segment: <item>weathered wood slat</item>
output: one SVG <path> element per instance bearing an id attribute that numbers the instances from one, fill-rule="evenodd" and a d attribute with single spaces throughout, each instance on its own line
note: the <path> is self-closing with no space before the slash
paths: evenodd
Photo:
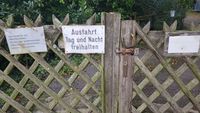
<path id="1" fill-rule="evenodd" d="M 176 73 L 175 73 L 173 69 L 160 54 L 152 44 L 147 37 L 146 34 L 143 33 L 141 28 L 140 27 L 136 22 L 135 25 L 137 32 L 141 37 L 146 44 L 148 45 L 152 52 L 154 52 L 154 53 L 158 59 L 159 59 L 163 66 L 164 67 L 165 67 L 172 77 L 177 83 L 181 89 L 188 97 L 197 108 L 200 112 L 200 106 L 198 102 L 196 100 L 192 94 L 185 86 L 183 82 L 184 81 L 182 81 L 178 78 Z"/>
<path id="2" fill-rule="evenodd" d="M 149 50 L 147 50 L 143 57 L 140 59 L 144 62 L 145 62 L 154 54 Z M 156 67 L 152 72 L 152 75 L 155 77 L 163 68 L 164 67 L 160 64 L 157 66 Z M 149 81 L 146 77 L 142 82 L 138 85 L 140 89 L 143 89 L 145 86 L 146 85 L 150 82 Z M 159 92 L 157 91 L 156 91 L 150 96 L 150 100 L 152 100 L 152 101 L 158 97 L 159 96 Z M 160 40 L 157 45 L 157 48 L 160 48 L 164 41 L 164 35 L 162 38 L 161 36 L 159 40 Z M 147 24 L 143 29 L 144 32 L 147 33 L 149 32 L 150 28 L 150 24 Z M 170 28 L 167 29 L 166 27 L 162 28 L 165 30 L 163 31 L 170 31 Z M 152 36 L 156 36 L 155 34 L 157 33 L 156 31 L 154 35 L 153 35 L 148 38 L 152 39 L 150 38 L 154 39 L 156 37 L 152 37 Z M 135 68 L 134 73 L 135 73 L 137 72 L 139 68 L 137 68 L 139 67 Z M 167 85 L 167 87 L 165 87 L 165 89 L 170 86 L 171 84 L 171 83 Z M 147 29 L 145 31 L 145 28 L 149 28 Z M 169 58 L 168 63 L 170 60 Z M 150 33 L 151 35 L 151 30 Z M 163 85 L 166 86 L 165 84 Z M 166 109 L 168 109 L 167 107 Z M 175 28 L 174 29 L 175 31 Z"/>
<path id="3" fill-rule="evenodd" d="M 86 82 L 91 85 L 95 92 L 96 91 L 98 94 L 98 91 L 96 87 L 95 85 L 94 87 L 94 82 L 92 82 L 92 81 L 86 73 L 84 72 L 74 64 L 71 63 L 68 58 L 65 57 L 64 53 L 59 53 L 60 50 L 57 48 L 54 47 L 56 46 L 52 47 L 52 44 L 51 46 L 49 42 L 48 45 L 62 60 L 66 63 L 64 64 L 66 64 L 78 74 L 79 74 L 82 79 Z"/>
<path id="4" fill-rule="evenodd" d="M 100 102 L 101 101 L 101 97 L 97 97 L 99 98 L 96 98 L 94 102 L 92 103 L 97 106 Z M 88 113 L 92 112 L 92 110 L 88 109 Z M 102 113 L 103 113 L 103 112 L 102 111 Z"/>
<path id="5" fill-rule="evenodd" d="M 184 106 L 183 110 L 187 112 L 188 111 L 192 109 L 193 108 L 193 104 L 190 102 L 185 106 Z"/>
<path id="6" fill-rule="evenodd" d="M 147 50 L 147 52 L 145 52 L 145 56 L 144 54 L 142 58 L 141 57 L 142 62 L 146 63 L 145 62 L 154 54 L 150 51 L 152 50 Z M 161 38 L 158 43 L 156 47 L 159 48 L 161 47 L 164 42 L 164 39 Z M 138 70 L 138 67 L 136 67 L 134 71 L 135 74 Z"/>
<path id="7" fill-rule="evenodd" d="M 41 14 L 39 14 L 34 23 L 34 26 L 38 27 L 36 26 L 41 26 L 42 24 L 42 18 Z"/>
<path id="8" fill-rule="evenodd" d="M 160 48 L 164 42 L 164 35 L 163 31 L 161 34 L 163 34 L 163 37 L 158 37 L 157 35 L 157 38 L 155 34 L 160 34 L 160 32 L 158 31 L 150 31 L 150 22 L 149 22 L 143 27 L 142 31 L 147 34 L 148 34 L 149 38 L 148 36 L 149 40 L 153 40 L 152 41 L 156 39 L 157 40 L 159 40 L 158 44 L 155 46 L 158 48 Z M 172 31 L 174 32 L 176 30 L 177 26 L 177 21 L 176 21 L 169 27 L 166 23 L 165 21 L 163 24 L 163 30 L 164 32 L 168 32 Z M 145 55 L 141 58 L 144 63 L 154 54 L 149 50 L 148 49 L 146 53 L 145 51 Z M 138 67 L 136 67 L 136 70 L 135 68 L 134 72 L 135 74 L 138 70 Z M 149 34 L 154 34 L 153 37 Z M 140 39 L 141 39 L 141 38 L 139 35 Z"/>
<path id="9" fill-rule="evenodd" d="M 118 17 L 115 21 L 114 18 L 114 14 L 111 16 L 113 16 L 112 19 L 108 20 L 108 14 L 106 13 L 102 13 L 101 18 L 102 23 L 105 25 L 105 31 L 108 31 L 105 34 L 106 39 L 105 40 L 105 54 L 103 58 L 104 58 L 103 65 L 104 63 L 104 74 L 103 74 L 105 78 L 102 79 L 102 80 L 104 84 L 105 89 L 104 90 L 104 108 L 104 112 L 107 113 L 113 113 L 113 111 L 117 111 L 117 107 L 113 107 L 112 93 L 113 77 L 113 62 L 112 64 L 113 58 L 112 60 L 113 53 L 112 48 L 113 50 L 113 43 L 108 43 L 111 42 L 113 41 L 111 40 L 116 40 L 115 36 L 114 38 L 112 33 L 117 31 L 114 28 L 114 22 L 120 24 L 120 17 Z M 112 34 L 109 33 L 110 30 Z M 119 37 L 118 35 L 117 38 Z M 114 98 L 116 98 L 115 96 Z M 110 23 L 112 24 L 109 24 Z M 107 25 L 108 24 L 110 25 Z"/>
<path id="10" fill-rule="evenodd" d="M 39 64 L 35 61 L 34 62 L 29 69 L 30 72 L 33 73 L 35 71 Z M 26 76 L 24 76 L 20 82 L 19 84 L 22 86 L 24 86 L 28 80 L 28 77 Z M 39 88 L 39 92 L 38 90 L 35 95 L 36 95 L 38 96 L 34 96 L 38 98 L 42 93 L 44 91 L 40 91 L 43 89 Z M 11 95 L 12 98 L 16 98 L 16 97 L 18 94 L 17 90 L 14 90 L 12 94 Z M 30 109 L 32 107 L 33 103 L 31 105 L 31 101 L 30 100 L 26 106 L 27 109 Z M 7 108 L 8 110 L 9 104 L 7 103 L 5 104 L 4 105 L 2 109 L 6 110 Z M 42 58 L 43 57 L 47 54 L 41 54 Z M 49 84 L 51 81 L 52 80 L 49 80 Z M 6 74 L 5 71 L 4 73 Z M 48 87 L 48 84 L 47 85 Z M 37 94 L 38 93 L 40 94 Z"/>
<path id="11" fill-rule="evenodd" d="M 143 88 L 148 83 L 148 80 L 146 78 L 138 86 L 141 86 Z M 156 75 L 156 73 L 158 73 L 159 71 L 157 71 L 156 69 L 159 65 L 152 71 L 153 75 Z M 165 87 L 166 85 L 165 83 L 167 83 L 167 82 L 166 82 L 163 84 L 164 87 L 167 88 L 168 86 L 171 85 L 172 82 L 174 81 L 172 80 L 172 82 L 168 82 L 168 84 L 167 87 Z M 162 65 L 160 65 L 160 69 L 158 68 L 158 70 L 162 70 Z M 169 81 L 169 79 L 165 81 Z M 185 70 L 181 71 L 184 72 Z M 179 72 L 179 75 L 180 75 L 180 72 Z M 151 95 L 150 97 L 154 94 Z M 183 69 L 183 68 L 182 68 Z M 180 70 L 180 69 L 179 69 Z M 171 80 L 170 80 L 171 81 Z M 142 86 L 141 86 L 142 85 Z M 155 93 L 155 92 L 154 92 Z"/>
<path id="12" fill-rule="evenodd" d="M 52 15 L 52 20 L 55 27 L 59 29 L 62 25 L 62 22 L 54 15 Z"/>
<path id="13" fill-rule="evenodd" d="M 117 50 L 120 46 L 120 33 L 121 15 L 118 13 L 105 13 L 104 17 L 101 18 L 104 18 L 106 29 L 105 27 L 106 34 L 105 32 L 106 38 L 106 44 L 105 48 L 106 48 L 105 52 L 104 63 L 105 68 L 104 72 L 105 76 L 105 98 L 105 112 L 108 113 L 117 113 L 118 111 L 118 101 L 119 89 L 118 91 L 119 85 L 119 56 L 120 55 L 116 54 L 116 48 Z"/>
<path id="14" fill-rule="evenodd" d="M 81 78 L 89 84 L 90 84 L 93 89 L 96 90 L 97 93 L 98 91 L 96 87 L 95 85 L 94 87 L 94 84 L 87 74 L 81 70 L 77 68 L 77 66 L 71 63 L 68 58 L 66 58 L 64 53 L 60 52 L 61 51 L 56 45 L 52 45 L 50 41 L 47 41 L 47 44 L 50 49 L 66 64 L 78 74 L 79 74 Z M 41 66 L 42 64 L 45 68 L 49 69 L 48 68 L 51 68 L 51 66 L 49 67 L 49 65 L 42 59 L 38 55 L 31 53 L 31 56 L 35 58 L 34 59 L 41 63 Z M 81 101 L 84 101 L 85 104 L 87 104 L 87 106 L 93 108 L 93 110 L 97 110 L 95 106 L 92 104 L 86 99 L 82 96 L 80 94 L 78 91 L 75 91 L 75 94 L 81 98 Z M 60 83 L 64 86 L 66 86 L 66 82 L 63 81 L 62 77 L 58 79 L 58 77 L 61 77 L 59 76 L 55 76 L 55 78 L 57 78 Z M 57 75 L 57 73 L 52 70 L 50 69 L 46 71 L 49 71 L 51 73 L 56 73 L 55 75 Z"/>
<path id="15" fill-rule="evenodd" d="M 101 105 L 102 103 L 101 109 L 102 107 L 102 113 L 105 113 L 106 112 L 105 107 L 106 107 L 105 102 L 105 96 L 106 98 L 105 91 L 105 56 L 103 53 L 101 56 L 101 75 L 102 73 L 101 77 L 100 82 L 101 80 Z M 102 14 L 101 12 L 101 25 L 105 25 L 105 14 L 107 14 L 103 12 Z"/>
<path id="16" fill-rule="evenodd" d="M 96 24 L 96 13 L 95 13 L 86 21 L 86 25 L 92 25 Z"/>
<path id="17" fill-rule="evenodd" d="M 62 25 L 67 25 L 69 22 L 70 21 L 69 14 L 67 14 L 63 20 L 62 23 Z"/>
<path id="18" fill-rule="evenodd" d="M 168 24 L 165 22 L 163 22 L 163 31 L 166 32 L 170 32 L 170 28 Z"/>
<path id="19" fill-rule="evenodd" d="M 40 96 L 40 94 L 41 96 L 43 92 L 43 88 L 41 87 L 34 93 L 34 97 L 38 99 Z M 48 78 L 44 81 L 44 85 L 45 83 L 47 87 L 51 82 L 52 82 L 54 78 L 52 76 L 48 76 Z M 57 72 L 61 69 L 64 64 L 61 60 L 56 66 L 55 69 Z M 34 104 L 30 101 L 29 101 L 26 106 L 26 108 L 30 109 L 33 105 Z M 50 109 L 52 109 L 51 107 Z"/>
<path id="20" fill-rule="evenodd" d="M 157 90 L 153 92 L 153 94 L 148 97 L 150 103 L 151 102 L 152 103 L 159 95 L 160 97 L 160 94 Z M 142 107 L 144 109 L 140 109 L 141 113 L 145 108 L 145 106 Z M 138 88 L 142 89 L 142 87 L 138 85 Z M 140 108 L 141 108 L 141 107 L 137 107 Z M 147 107 L 147 106 L 146 105 L 146 107 Z"/>
<path id="21" fill-rule="evenodd" d="M 99 64 L 93 59 L 88 55 L 86 54 L 84 54 L 85 57 L 99 70 L 97 71 L 101 71 L 101 69 L 102 69 L 100 64 Z"/>
<path id="22" fill-rule="evenodd" d="M 27 27 L 33 27 L 34 25 L 34 24 L 33 20 L 32 20 L 25 15 L 24 16 L 24 23 L 25 23 Z"/>
<path id="23" fill-rule="evenodd" d="M 53 18 L 54 16 L 53 20 L 54 24 L 59 23 L 57 22 L 62 23 L 60 22 L 59 21 L 57 18 L 56 19 L 54 15 Z M 59 27 L 60 27 L 60 23 L 59 25 L 56 26 Z"/>
<path id="24" fill-rule="evenodd" d="M 185 63 L 181 65 L 176 71 L 176 72 L 179 78 L 188 68 L 187 66 Z M 171 85 L 174 81 L 170 76 L 162 85 L 163 88 L 165 89 Z M 181 91 L 178 92 L 178 94 L 177 92 L 173 98 L 175 101 L 178 101 L 183 95 L 184 97 L 184 93 Z M 195 82 L 196 84 L 193 83 L 194 79 L 196 81 L 194 78 L 190 83 L 188 83 L 186 87 L 189 89 L 187 90 L 190 90 L 194 88 L 198 83 L 199 82 Z M 195 62 L 197 61 L 197 58 L 196 58 L 192 61 Z M 189 102 L 188 104 L 190 104 Z"/>
<path id="25" fill-rule="evenodd" d="M 138 88 L 136 83 L 134 81 L 133 83 L 133 87 L 134 89 L 140 97 L 149 107 L 153 112 L 158 113 L 159 113 L 158 109 L 153 105 L 143 92 L 143 91 L 139 89 L 141 88 Z M 144 110 L 137 110 L 141 112 Z"/>
<path id="26" fill-rule="evenodd" d="M 134 64 L 133 55 L 126 55 L 120 54 L 120 61 L 119 65 L 120 65 L 118 70 L 120 71 L 119 78 L 119 113 L 131 113 L 131 106 L 132 92 L 132 83 L 133 77 L 132 73 L 134 72 L 133 69 Z M 121 24 L 121 40 L 123 40 L 124 41 L 120 43 L 125 43 L 120 45 L 124 45 L 126 47 L 120 46 L 119 51 L 122 48 L 130 47 L 134 47 L 136 42 L 135 37 L 136 39 L 135 32 L 135 31 L 133 27 L 133 21 L 129 20 L 125 21 L 122 21 Z"/>
<path id="27" fill-rule="evenodd" d="M 178 113 L 182 113 L 183 111 L 181 109 L 171 97 L 169 93 L 164 89 L 162 87 L 160 83 L 156 80 L 148 69 L 142 62 L 138 57 L 134 57 L 134 59 L 139 68 L 143 71 L 142 72 L 146 73 L 145 74 L 154 86 L 155 88 L 156 86 L 156 89 L 160 92 L 162 96 L 164 96 L 171 105 L 172 109 L 173 107 L 175 112 L 176 111 Z"/>
<path id="28" fill-rule="evenodd" d="M 1 71 L 0 72 L 0 76 L 13 87 L 17 90 L 19 91 L 17 92 L 19 92 L 25 96 L 25 97 L 33 102 L 34 102 L 34 104 L 44 112 L 54 113 L 52 111 L 48 109 L 45 105 L 38 100 L 34 98 L 31 94 L 22 87 L 18 85 L 15 81 L 8 76 L 6 75 Z"/>
<path id="29" fill-rule="evenodd" d="M 7 113 L 1 109 L 0 108 L 0 113 Z"/>
<path id="30" fill-rule="evenodd" d="M 15 108 L 21 113 L 31 113 L 31 112 L 27 110 L 24 106 L 21 105 L 17 102 L 4 93 L 5 92 L 0 91 L 0 97 L 11 105 Z M 0 76 L 4 76 L 5 75 L 0 75 Z M 3 112 L 2 109 L 1 112 Z M 0 71 L 0 73 L 1 73 L 1 72 Z"/>
<path id="31" fill-rule="evenodd" d="M 186 71 L 187 67 L 184 63 L 177 71 L 177 73 L 180 77 L 181 73 L 184 73 Z M 164 82 L 165 83 L 161 85 L 166 89 L 169 85 L 171 85 L 171 82 L 172 84 L 174 80 L 170 78 L 169 80 L 169 78 Z M 157 75 L 155 74 L 159 72 L 158 70 L 162 71 L 160 70 L 162 70 L 162 65 L 159 64 L 152 72 L 153 75 Z M 148 83 L 148 80 L 145 78 L 138 86 L 142 88 Z M 158 69 L 159 70 L 156 69 L 157 67 Z M 153 94 L 150 96 L 151 97 Z M 181 95 L 180 97 L 182 97 Z M 167 107 L 166 109 L 168 109 Z"/>
<path id="32" fill-rule="evenodd" d="M 26 25 L 30 27 L 33 27 L 33 24 L 32 19 L 31 21 L 28 17 L 24 16 L 24 20 Z M 36 20 L 35 19 L 34 25 L 37 26 L 41 25 L 42 23 L 41 15 L 39 15 Z M 34 62 L 32 66 L 31 66 L 29 70 L 30 70 L 31 73 L 33 73 L 39 64 L 36 62 Z M 20 85 L 24 86 L 28 80 L 28 79 L 25 75 L 20 82 Z M 11 66 L 12 64 L 8 64 L 10 65 L 8 66 L 5 71 L 6 73 L 10 73 L 9 72 L 10 69 L 11 71 L 13 66 Z M 18 94 L 18 93 L 15 89 L 11 95 L 12 98 L 15 98 Z M 5 103 L 2 109 L 7 110 L 9 106 L 9 104 L 7 103 Z M 53 42 L 55 42 L 55 40 L 59 37 L 60 33 L 60 32 L 57 34 L 56 34 Z M 63 24 L 66 25 L 64 24 L 68 24 L 68 23 L 67 19 L 69 19 L 69 18 L 65 18 L 65 22 L 63 19 Z M 28 104 L 26 107 L 28 109 L 32 108 L 31 107 L 30 100 Z M 43 58 L 46 54 L 42 54 Z M 20 56 L 18 55 L 14 55 L 18 57 Z M 42 93 L 41 91 L 40 95 Z M 55 35 L 50 35 L 53 36 Z M 38 97 L 40 96 L 39 94 Z M 10 66 L 12 67 L 8 67 Z"/>
<path id="33" fill-rule="evenodd" d="M 71 87 L 71 85 L 76 79 L 79 75 L 77 74 L 79 73 L 74 72 L 70 78 L 69 77 L 68 81 L 70 85 Z M 84 61 L 80 64 L 78 68 L 80 69 L 78 70 L 83 70 L 89 63 L 88 59 L 84 59 Z"/>
<path id="34" fill-rule="evenodd" d="M 2 26 L 0 24 L 0 45 L 4 39 L 5 35 L 3 31 L 1 29 Z"/>
<path id="35" fill-rule="evenodd" d="M 106 35 L 108 39 L 107 45 L 109 45 L 109 44 L 111 41 L 112 45 L 110 47 L 112 47 L 112 50 L 110 51 L 105 51 L 108 52 L 112 52 L 111 61 L 108 61 L 107 57 L 106 59 L 106 54 L 108 54 L 107 52 L 105 55 L 105 62 L 110 62 L 112 63 L 113 69 L 109 71 L 112 71 L 112 75 L 107 75 L 105 72 L 105 76 L 111 76 L 112 78 L 112 89 L 110 89 L 112 92 L 112 94 L 110 95 L 112 99 L 112 104 L 111 108 L 113 113 L 114 113 L 118 112 L 119 108 L 118 109 L 119 100 L 118 95 L 119 97 L 119 76 L 120 72 L 119 70 L 120 66 L 119 64 L 120 56 L 116 53 L 116 49 L 119 49 L 120 47 L 120 28 L 121 25 L 120 24 L 121 14 L 117 13 L 107 13 L 105 19 L 106 25 L 105 23 L 106 29 Z M 105 64 L 105 70 L 108 71 L 112 68 L 110 68 L 109 65 Z M 107 82 L 111 81 L 109 79 L 104 83 L 108 84 Z M 109 46 L 106 47 L 110 48 L 109 47 Z M 104 93 L 107 94 L 107 92 Z M 109 39 L 110 41 L 109 43 Z M 106 60 L 107 58 L 107 61 Z"/>
<path id="36" fill-rule="evenodd" d="M 135 113 L 139 113 L 139 110 L 138 112 L 136 108 L 132 106 L 132 112 Z"/>
<path id="37" fill-rule="evenodd" d="M 188 83 L 186 87 L 189 89 L 187 90 L 190 90 L 194 88 L 198 83 L 197 81 L 196 83 L 196 80 L 193 80 L 189 83 Z M 178 92 L 178 94 L 177 92 L 173 98 L 176 102 L 177 101 L 183 96 L 184 96 L 184 93 L 181 91 Z M 193 81 L 195 81 L 195 83 L 197 84 L 193 84 Z"/>
<path id="38" fill-rule="evenodd" d="M 151 73 L 152 73 L 152 76 L 155 77 L 163 68 L 164 67 L 160 64 L 156 66 Z M 149 83 L 149 81 L 146 77 L 138 86 L 142 89 Z M 169 59 L 168 62 L 170 61 Z"/>
<path id="39" fill-rule="evenodd" d="M 81 101 L 84 103 L 90 108 L 94 111 L 98 113 L 99 111 L 100 110 L 95 107 L 97 106 L 95 106 L 82 96 L 79 91 L 78 91 L 74 88 L 70 87 L 68 82 L 61 76 L 59 76 L 59 74 L 46 62 L 38 55 L 34 53 L 30 53 L 31 56 L 39 63 L 50 73 L 52 73 L 52 77 L 53 75 L 55 79 L 56 77 L 56 79 L 61 85 L 67 89 L 73 88 L 72 89 L 72 93 L 74 94 L 79 98 L 81 98 Z M 48 44 L 48 45 L 60 58 L 60 55 L 64 54 L 59 52 L 60 51 L 55 50 L 55 46 L 54 47 Z M 64 60 L 62 61 L 66 63 L 67 59 L 66 61 L 66 57 L 62 56 L 61 59 Z M 87 84 L 89 84 L 94 87 L 93 84 L 95 83 L 91 84 L 92 81 L 91 81 Z M 73 110 L 75 110 L 71 108 L 71 107 L 67 108 Z M 58 97 L 56 98 L 60 98 L 56 95 L 54 95 Z M 65 106 L 66 107 L 69 105 Z M 53 47 L 54 49 L 52 49 Z M 67 63 L 69 63 L 68 61 Z"/>
<path id="40" fill-rule="evenodd" d="M 150 20 L 143 28 L 142 30 L 143 30 L 146 34 L 150 32 L 151 24 Z M 141 36 L 137 36 L 137 43 L 138 43 L 143 39 L 139 37 Z"/>
<path id="41" fill-rule="evenodd" d="M 95 85 L 94 87 L 94 82 L 92 82 L 92 81 L 88 75 L 83 71 L 79 69 L 76 65 L 71 62 L 70 63 L 70 59 L 66 57 L 64 53 L 62 52 L 61 51 L 56 45 L 51 45 L 53 44 L 49 41 L 47 41 L 47 44 L 48 46 L 60 59 L 74 71 L 78 74 L 79 74 L 82 79 L 86 82 L 92 86 L 93 90 L 95 90 L 97 93 L 98 91 L 96 87 Z M 39 55 L 37 59 L 41 61 L 43 61 L 40 57 L 39 59 Z M 44 63 L 47 65 L 48 65 L 45 61 Z M 51 71 L 50 69 L 49 71 Z"/>
<path id="42" fill-rule="evenodd" d="M 12 99 L 16 98 L 19 93 L 16 89 L 12 92 L 11 97 L 12 98 L 14 98 Z M 27 76 L 26 78 L 25 76 L 22 81 L 21 80 L 19 84 L 23 86 L 25 85 L 28 80 Z M 6 102 L 2 108 L 3 110 L 7 110 L 9 108 L 9 104 L 7 103 Z M 7 74 L 6 73 L 6 75 L 7 75 Z"/>
<path id="43" fill-rule="evenodd" d="M 30 69 L 29 69 L 31 73 L 33 73 L 37 67 L 38 66 L 38 63 L 37 62 L 34 62 L 30 68 Z M 24 86 L 28 80 L 28 77 L 26 76 L 23 77 L 22 80 L 19 82 L 19 85 Z M 12 92 L 12 94 L 11 94 L 11 98 L 13 98 L 13 99 L 16 98 L 17 95 L 18 95 L 19 92 L 18 93 L 16 89 Z M 8 103 L 4 104 L 4 106 L 2 107 L 2 109 L 7 110 L 9 106 L 9 104 Z M 16 56 L 15 58 L 18 59 L 19 56 Z M 8 74 L 8 72 L 5 73 L 5 71 L 4 71 L 4 74 Z M 26 107 L 27 109 L 30 109 L 31 108 L 31 106 L 28 108 Z M 12 66 L 12 67 L 14 67 Z M 12 64 L 13 65 L 13 64 Z M 11 68 L 10 68 L 11 69 Z"/>
<path id="44" fill-rule="evenodd" d="M 12 27 L 14 23 L 14 21 L 13 14 L 10 14 L 6 20 L 6 27 Z"/>
<path id="45" fill-rule="evenodd" d="M 5 57 L 11 62 L 13 62 L 14 65 L 23 73 L 36 84 L 41 87 L 51 96 L 58 100 L 61 105 L 65 108 L 70 110 L 71 111 L 75 113 L 79 113 L 79 112 L 71 107 L 58 97 L 56 93 L 54 92 L 49 88 L 34 75 L 33 74 L 28 71 L 30 70 L 28 70 L 21 64 L 15 59 L 5 51 L 1 49 L 0 48 L 0 53 Z M 41 106 L 37 106 L 40 108 L 41 108 Z"/>
<path id="46" fill-rule="evenodd" d="M 12 63 L 10 62 L 6 68 L 5 68 L 4 72 L 5 74 L 9 74 L 14 67 Z M 19 58 L 19 55 L 17 55 L 13 56 L 17 59 Z M 2 81 L 0 77 L 0 85 L 1 85 L 3 81 Z"/>
<path id="47" fill-rule="evenodd" d="M 91 86 L 90 85 L 86 85 L 81 91 L 80 93 L 83 95 L 87 95 L 85 94 L 90 90 Z M 99 72 L 98 72 L 92 77 L 92 81 L 95 82 L 101 77 L 101 73 Z M 77 99 L 72 100 L 71 105 L 74 106 L 78 104 L 80 100 L 81 99 L 75 98 Z"/>
<path id="48" fill-rule="evenodd" d="M 188 68 L 185 63 L 181 65 L 176 71 L 176 72 L 179 78 Z M 198 86 L 198 82 L 199 83 L 197 79 L 194 79 L 188 83 L 186 87 L 189 89 L 187 90 L 189 90 L 193 89 L 197 84 Z M 163 88 L 165 89 L 169 87 L 174 81 L 170 76 L 162 85 Z M 180 98 L 184 96 L 184 93 L 181 91 L 178 92 L 178 94 L 177 92 L 173 98 L 174 101 L 178 101 Z M 184 110 L 182 111 L 186 111 L 185 112 L 189 111 L 189 108 L 190 107 L 190 110 L 193 106 L 193 104 L 189 103 L 182 109 Z M 193 60 L 194 64 L 197 60 L 197 58 L 196 58 Z M 187 109 L 187 111 L 185 107 L 187 107 L 188 105 L 189 107 Z M 166 104 L 162 105 L 165 106 L 165 105 Z"/>
<path id="49" fill-rule="evenodd" d="M 157 90 L 153 92 L 152 95 L 149 96 L 150 103 L 151 102 L 153 102 L 159 95 L 160 97 L 160 92 L 158 92 Z"/>
<path id="50" fill-rule="evenodd" d="M 169 109 L 170 107 L 171 106 L 167 103 L 163 105 L 159 108 L 160 113 L 161 112 L 162 113 Z M 184 112 L 183 111 L 183 113 L 184 113 Z"/>
<path id="51" fill-rule="evenodd" d="M 188 66 L 192 71 L 198 80 L 200 81 L 200 71 L 198 67 L 195 63 L 196 62 L 193 62 L 191 58 L 187 57 L 186 56 L 185 60 Z"/>
<path id="52" fill-rule="evenodd" d="M 68 80 L 70 87 L 71 85 L 74 81 L 75 81 L 78 76 L 76 73 L 73 73 L 72 75 Z M 89 61 L 86 59 L 84 59 L 82 63 L 79 65 L 79 69 L 83 70 L 81 69 L 83 69 L 88 65 Z M 63 88 L 58 92 L 58 96 L 60 97 L 63 97 L 67 91 L 65 88 Z M 53 109 L 53 107 L 55 107 L 57 103 L 57 102 L 55 99 L 49 103 L 50 108 Z"/>

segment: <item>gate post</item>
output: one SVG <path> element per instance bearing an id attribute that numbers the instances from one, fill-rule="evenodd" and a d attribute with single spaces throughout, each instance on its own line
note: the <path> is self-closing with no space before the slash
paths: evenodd
<path id="1" fill-rule="evenodd" d="M 131 20 L 121 21 L 121 41 L 122 39 L 121 45 L 121 49 L 125 50 L 123 54 L 120 54 L 120 66 L 119 87 L 119 113 L 132 113 L 131 108 L 131 104 L 133 93 L 133 86 L 132 82 L 133 80 L 134 66 L 133 68 L 134 62 L 134 54 L 135 40 L 135 36 L 134 21 Z"/>
<path id="2" fill-rule="evenodd" d="M 118 13 L 104 13 L 102 16 L 102 23 L 105 24 L 106 40 L 106 46 L 104 64 L 105 87 L 105 113 L 131 113 L 131 102 L 133 93 L 132 88 L 133 88 L 132 84 L 133 70 L 133 59 L 135 39 L 134 21 L 130 20 L 121 22 L 121 15 Z M 125 49 L 125 53 L 124 55 L 124 51 Z"/>
<path id="3" fill-rule="evenodd" d="M 121 15 L 118 13 L 104 13 L 102 16 L 102 20 L 105 25 L 105 33 L 106 37 L 105 42 L 106 42 L 105 46 L 105 50 L 104 67 L 105 85 L 105 113 L 118 113 L 118 100 L 119 94 L 118 90 L 119 84 L 119 61 L 120 59 L 119 54 L 116 54 L 116 49 L 120 47 L 120 31 L 121 19 Z"/>

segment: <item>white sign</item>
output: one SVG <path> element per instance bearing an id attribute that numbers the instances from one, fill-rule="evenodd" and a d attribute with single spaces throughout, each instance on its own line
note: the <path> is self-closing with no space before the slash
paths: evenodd
<path id="1" fill-rule="evenodd" d="M 197 53 L 199 52 L 200 42 L 200 36 L 170 36 L 169 38 L 168 53 Z"/>
<path id="2" fill-rule="evenodd" d="M 23 28 L 9 29 L 5 29 L 5 34 L 6 38 L 9 48 L 11 54 L 21 54 L 35 52 L 45 52 L 47 51 L 47 47 L 46 45 L 44 31 L 43 27 L 36 27 L 32 28 Z"/>
<path id="3" fill-rule="evenodd" d="M 105 53 L 105 26 L 103 25 L 94 25 L 90 26 L 84 25 L 86 26 L 62 26 L 63 35 L 64 39 L 65 49 L 65 53 Z"/>

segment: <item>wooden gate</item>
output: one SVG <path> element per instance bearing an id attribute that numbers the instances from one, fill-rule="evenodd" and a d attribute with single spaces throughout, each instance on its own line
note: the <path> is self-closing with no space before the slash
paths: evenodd
<path id="1" fill-rule="evenodd" d="M 121 20 L 120 14 L 114 13 L 110 17 L 105 19 L 107 30 L 106 28 L 107 35 L 107 43 L 110 42 L 107 47 L 113 49 L 108 49 L 109 53 L 105 54 L 112 57 L 105 57 L 105 69 L 109 69 L 105 72 L 106 83 L 105 81 L 106 90 L 105 91 L 106 113 L 199 113 L 200 111 L 200 61 L 199 57 L 163 57 L 164 47 L 163 49 L 164 43 L 165 32 L 176 32 L 177 22 L 176 20 L 170 27 L 164 22 L 162 31 L 150 31 L 150 22 L 142 28 L 140 26 L 136 21 L 132 20 Z M 119 54 L 119 50 L 125 47 L 125 51 L 133 47 L 141 49 L 138 55 L 131 55 L 126 52 Z M 109 40 L 112 40 L 112 44 Z"/>
<path id="2" fill-rule="evenodd" d="M 67 25 L 69 21 L 69 15 L 67 15 L 62 22 L 58 20 L 54 15 L 53 18 L 53 25 L 48 26 L 44 26 L 47 45 L 48 47 L 48 53 L 34 53 L 18 55 L 10 55 L 6 42 L 4 34 L 1 30 L 0 34 L 0 62 L 1 60 L 0 79 L 1 83 L 0 88 L 0 112 L 3 113 L 7 112 L 8 113 L 27 113 L 31 112 L 40 113 L 40 112 L 47 113 L 55 113 L 53 112 L 62 113 L 99 113 L 103 112 L 103 87 L 102 83 L 103 78 L 103 74 L 102 55 L 70 54 L 68 55 L 64 54 L 63 49 L 59 48 L 62 37 L 61 26 L 63 25 Z M 30 19 L 24 15 L 24 21 L 25 25 L 18 27 L 26 27 L 41 26 L 43 22 L 40 15 L 34 22 Z M 1 21 L 1 29 L 15 27 L 13 19 L 11 15 L 6 22 Z M 94 24 L 96 19 L 96 15 L 93 15 L 85 24 Z"/>

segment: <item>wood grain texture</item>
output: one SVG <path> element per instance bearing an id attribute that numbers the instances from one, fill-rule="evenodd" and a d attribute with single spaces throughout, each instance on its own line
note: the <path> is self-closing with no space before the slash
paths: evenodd
<path id="1" fill-rule="evenodd" d="M 131 113 L 131 108 L 132 92 L 133 92 L 132 90 L 133 84 L 132 86 L 133 75 L 134 71 L 133 70 L 134 62 L 133 55 L 127 54 L 126 55 L 120 54 L 120 58 L 119 69 L 120 73 L 119 78 L 119 113 Z M 131 21 L 126 20 L 128 21 L 122 21 L 121 24 L 121 38 L 125 41 L 120 43 L 124 43 L 124 44 L 124 48 L 129 47 L 127 48 L 135 46 L 135 31 L 133 23 L 133 21 L 129 20 Z M 121 44 L 121 48 L 123 48 L 122 46 L 123 44 Z"/>
<path id="2" fill-rule="evenodd" d="M 118 97 L 119 73 L 119 55 L 116 54 L 115 51 L 118 47 L 119 49 L 120 35 L 120 29 L 121 15 L 118 13 L 106 13 L 105 15 L 105 19 L 106 43 L 105 60 L 104 58 L 105 65 L 104 69 L 105 73 L 105 107 L 106 113 L 117 113 L 118 111 Z"/>

